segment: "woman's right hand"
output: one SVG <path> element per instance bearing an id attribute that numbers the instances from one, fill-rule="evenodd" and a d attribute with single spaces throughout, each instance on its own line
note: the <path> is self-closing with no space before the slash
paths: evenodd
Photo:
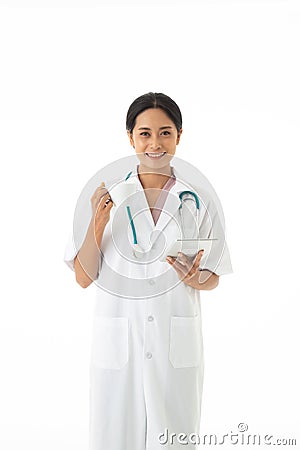
<path id="1" fill-rule="evenodd" d="M 91 199 L 92 211 L 95 229 L 95 231 L 100 229 L 104 229 L 110 218 L 110 211 L 113 205 L 113 203 L 111 199 L 108 191 L 105 187 L 105 183 L 101 182 L 100 186 L 96 189 Z"/>

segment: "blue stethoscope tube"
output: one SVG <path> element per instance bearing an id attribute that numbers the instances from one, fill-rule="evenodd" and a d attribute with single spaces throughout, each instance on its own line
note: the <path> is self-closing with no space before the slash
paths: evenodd
<path id="1" fill-rule="evenodd" d="M 198 196 L 193 192 L 188 190 L 184 190 L 186 191 L 182 191 L 179 195 L 180 200 L 181 202 L 181 206 L 180 204 L 179 208 L 182 208 L 182 201 L 183 203 L 182 197 L 187 194 L 189 194 L 193 196 L 195 200 L 197 209 L 200 210 L 200 204 Z"/>
<path id="2" fill-rule="evenodd" d="M 136 244 L 137 244 L 137 239 L 135 226 L 133 221 L 131 213 L 130 208 L 129 206 L 126 206 L 127 212 L 129 219 L 132 231 L 133 237 L 133 243 Z"/>

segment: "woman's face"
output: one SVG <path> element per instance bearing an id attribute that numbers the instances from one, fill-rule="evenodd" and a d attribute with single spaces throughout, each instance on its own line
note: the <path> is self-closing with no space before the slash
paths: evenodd
<path id="1" fill-rule="evenodd" d="M 176 147 L 180 140 L 182 129 L 178 132 L 174 123 L 161 108 L 152 108 L 144 111 L 137 116 L 135 126 L 131 134 L 127 131 L 130 140 L 130 144 L 134 147 L 137 155 L 142 165 L 153 169 L 157 169 L 165 166 L 169 164 L 176 151 Z"/>

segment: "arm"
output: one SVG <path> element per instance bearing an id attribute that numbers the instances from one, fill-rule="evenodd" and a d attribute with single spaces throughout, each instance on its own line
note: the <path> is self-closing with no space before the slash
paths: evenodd
<path id="1" fill-rule="evenodd" d="M 74 261 L 74 269 L 77 283 L 84 288 L 88 287 L 98 276 L 99 270 L 100 249 L 105 227 L 109 221 L 110 213 L 113 203 L 110 198 L 108 193 L 104 187 L 104 183 L 102 182 L 95 192 L 91 199 L 92 207 L 92 216 L 86 235 L 85 239 Z"/>
<path id="2" fill-rule="evenodd" d="M 101 243 L 104 231 L 104 227 L 98 231 L 97 238 L 94 231 L 94 216 L 89 225 L 85 239 L 81 248 L 76 257 L 74 261 L 74 267 L 76 279 L 77 282 L 81 287 L 86 288 L 97 278 L 99 270 L 99 262 Z"/>
<path id="3" fill-rule="evenodd" d="M 219 276 L 216 274 L 205 269 L 201 270 L 199 270 L 199 274 L 197 286 L 195 286 L 196 289 L 201 290 L 211 290 L 217 287 L 219 283 Z"/>

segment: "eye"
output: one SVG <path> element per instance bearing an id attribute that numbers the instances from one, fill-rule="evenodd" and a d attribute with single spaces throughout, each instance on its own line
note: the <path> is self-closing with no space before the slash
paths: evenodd
<path id="1" fill-rule="evenodd" d="M 164 133 L 162 134 L 167 133 L 167 135 L 168 135 L 172 134 L 170 132 L 165 130 L 165 131 L 162 132 Z"/>
<path id="2" fill-rule="evenodd" d="M 149 135 L 149 133 L 145 131 L 145 132 L 140 133 L 141 136 L 144 136 L 145 134 Z"/>

